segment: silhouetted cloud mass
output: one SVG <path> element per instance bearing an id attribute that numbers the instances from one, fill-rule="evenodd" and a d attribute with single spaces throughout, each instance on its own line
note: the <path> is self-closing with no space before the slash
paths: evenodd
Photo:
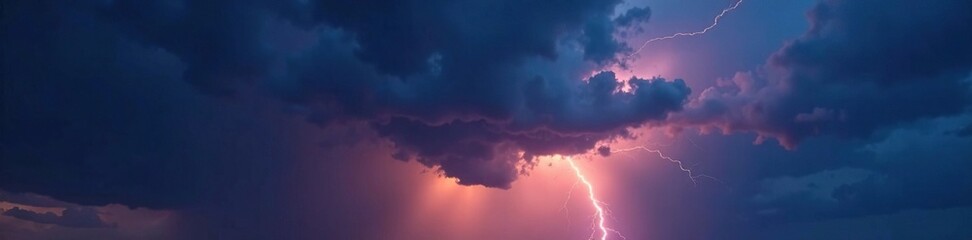
<path id="1" fill-rule="evenodd" d="M 972 18 L 968 10 L 972 3 L 965 1 L 936 1 L 932 2 L 892 1 L 822 1 L 807 13 L 811 27 L 802 37 L 787 43 L 773 55 L 760 71 L 740 73 L 716 86 L 705 90 L 688 110 L 671 119 L 676 122 L 709 126 L 728 131 L 756 131 L 761 138 L 777 138 L 784 147 L 793 148 L 806 137 L 823 134 L 864 139 L 878 130 L 918 120 L 960 114 L 968 107 L 971 99 L 972 45 L 972 32 L 966 31 Z"/>
<path id="2" fill-rule="evenodd" d="M 341 148 L 358 141 L 380 146 L 384 155 L 403 161 L 414 161 L 466 185 L 508 188 L 543 155 L 594 153 L 610 157 L 612 148 L 601 143 L 637 136 L 634 127 L 700 128 L 706 131 L 756 132 L 758 142 L 774 138 L 787 149 L 810 148 L 811 153 L 753 147 L 726 137 L 723 152 L 695 151 L 681 160 L 710 155 L 734 161 L 709 161 L 700 168 L 722 163 L 726 174 L 747 175 L 725 180 L 742 190 L 713 199 L 751 201 L 731 208 L 763 220 L 799 220 L 895 213 L 901 209 L 967 207 L 972 199 L 972 183 L 967 176 L 971 126 L 968 121 L 972 96 L 972 1 L 854 0 L 821 0 L 807 14 L 810 27 L 803 35 L 782 44 L 760 67 L 717 81 L 716 85 L 694 93 L 682 79 L 630 77 L 604 69 L 625 69 L 631 49 L 623 39 L 643 31 L 654 10 L 613 0 L 495 0 L 491 1 L 417 0 L 379 1 L 284 0 L 200 1 L 166 0 L 15 0 L 2 3 L 2 111 L 0 129 L 0 203 L 66 208 L 62 216 L 13 207 L 2 215 L 30 221 L 73 227 L 107 227 L 93 207 L 116 203 L 131 207 L 191 210 L 213 220 L 215 226 L 190 226 L 230 237 L 251 237 L 252 226 L 275 226 L 252 237 L 272 239 L 314 219 L 310 212 L 262 206 L 289 206 L 291 199 L 275 195 L 289 190 L 295 155 L 304 154 L 306 130 L 354 129 L 314 147 Z M 324 172 L 336 175 L 357 158 L 337 154 L 320 156 Z M 365 214 L 348 210 L 358 221 L 331 218 L 334 231 L 371 221 L 386 211 Z M 328 192 L 351 192 L 359 186 L 324 177 Z M 756 22 L 740 7 L 738 24 Z M 725 222 L 741 214 L 720 212 Z M 808 144 L 821 135 L 827 143 Z M 276 220 L 297 216 L 296 223 Z M 935 159 L 935 165 L 914 159 Z M 373 169 L 363 163 L 356 171 Z"/>
<path id="3" fill-rule="evenodd" d="M 413 159 L 458 179 L 461 184 L 507 188 L 537 155 L 584 153 L 592 149 L 597 141 L 629 136 L 627 129 L 662 120 L 686 103 L 690 91 L 682 80 L 631 78 L 622 86 L 612 72 L 596 72 L 629 48 L 615 38 L 616 22 L 644 21 L 647 9 L 612 19 L 617 1 L 581 1 L 550 4 L 540 1 L 371 1 L 367 2 L 325 1 L 83 1 L 72 2 L 30 1 L 10 3 L 4 33 L 10 50 L 4 53 L 6 80 L 4 139 L 5 147 L 1 188 L 16 192 L 30 191 L 85 204 L 123 203 L 138 206 L 167 207 L 196 201 L 213 187 L 199 182 L 225 182 L 222 174 L 206 174 L 211 171 L 246 172 L 228 161 L 241 153 L 184 140 L 202 135 L 225 136 L 220 129 L 201 129 L 208 121 L 192 111 L 208 111 L 209 107 L 182 107 L 197 100 L 163 78 L 182 78 L 213 98 L 231 98 L 246 90 L 277 96 L 310 121 L 325 127 L 340 123 L 365 122 L 397 147 L 396 159 Z M 182 91 L 175 100 L 152 97 L 161 91 Z M 226 142 L 216 136 L 214 144 Z"/>

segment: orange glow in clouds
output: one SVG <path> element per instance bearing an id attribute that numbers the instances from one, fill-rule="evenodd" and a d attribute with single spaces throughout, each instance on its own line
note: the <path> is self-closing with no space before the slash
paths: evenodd
<path id="1" fill-rule="evenodd" d="M 613 239 L 616 231 L 608 226 L 611 220 L 610 211 L 594 193 L 602 197 L 611 196 L 611 188 L 603 186 L 596 188 L 598 172 L 597 168 L 585 169 L 585 164 L 566 157 L 556 156 L 544 156 L 537 159 L 537 167 L 514 182 L 511 189 L 496 189 L 477 186 L 465 186 L 457 184 L 453 178 L 444 178 L 435 174 L 416 175 L 413 171 L 402 172 L 418 178 L 414 186 L 414 195 L 400 201 L 410 202 L 403 213 L 405 217 L 389 224 L 394 228 L 385 237 L 401 239 L 467 239 L 471 240 L 490 239 Z M 587 187 L 588 197 L 583 201 L 570 201 L 570 193 L 573 186 L 581 183 L 580 187 Z M 413 170 L 420 170 L 423 166 L 409 164 Z"/>
<path id="2" fill-rule="evenodd" d="M 416 197 L 408 200 L 415 207 L 406 212 L 407 220 L 390 224 L 397 227 L 392 234 L 397 238 L 420 239 L 575 239 L 579 233 L 573 231 L 570 213 L 566 214 L 566 228 L 551 223 L 550 219 L 561 217 L 554 214 L 570 208 L 569 195 L 573 189 L 571 182 L 584 184 L 587 189 L 589 204 L 594 210 L 594 222 L 589 239 L 595 239 L 599 232 L 599 240 L 606 240 L 614 234 L 625 240 L 620 232 L 606 225 L 607 218 L 611 214 L 596 193 L 594 185 L 589 179 L 591 173 L 583 171 L 571 156 L 548 156 L 537 159 L 537 166 L 546 166 L 531 171 L 532 177 L 525 177 L 514 182 L 511 190 L 492 189 L 478 186 L 461 186 L 453 179 L 427 174 L 411 181 L 419 183 Z M 739 7 L 743 0 L 736 0 L 714 17 L 711 25 L 695 32 L 681 32 L 670 35 L 648 39 L 627 58 L 629 64 L 641 63 L 636 66 L 626 66 L 616 65 L 590 72 L 588 78 L 606 70 L 613 71 L 621 83 L 620 91 L 631 91 L 626 81 L 637 76 L 657 77 L 673 75 L 679 55 L 670 49 L 659 49 L 649 56 L 639 59 L 633 58 L 652 42 L 683 37 L 701 35 L 716 27 L 722 17 Z M 624 153 L 646 152 L 673 163 L 681 171 L 686 173 L 694 184 L 698 178 L 718 179 L 707 175 L 694 173 L 680 161 L 663 154 L 660 150 L 641 145 L 617 150 L 612 153 Z M 551 196 L 562 196 L 567 193 L 568 202 L 558 209 Z M 565 172 L 573 174 L 577 181 L 564 181 L 558 178 Z M 555 162 L 559 163 L 567 162 L 569 169 L 553 167 Z M 415 170 L 424 170 L 423 166 L 413 165 Z M 596 189 L 604 190 L 604 185 Z"/>

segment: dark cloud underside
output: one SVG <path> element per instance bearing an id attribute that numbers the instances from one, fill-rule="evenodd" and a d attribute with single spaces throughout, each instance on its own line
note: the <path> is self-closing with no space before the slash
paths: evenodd
<path id="1" fill-rule="evenodd" d="M 0 165 L 0 188 L 16 192 L 34 192 L 84 204 L 124 203 L 134 206 L 169 207 L 193 203 L 237 174 L 276 163 L 232 164 L 234 160 L 261 161 L 239 150 L 259 138 L 234 138 L 233 128 L 247 126 L 252 113 L 237 109 L 213 111 L 223 103 L 200 104 L 196 101 L 238 98 L 242 91 L 271 95 L 291 105 L 291 109 L 323 127 L 351 123 L 366 123 L 396 146 L 396 158 L 416 160 L 466 184 L 507 188 L 536 155 L 583 153 L 600 140 L 629 136 L 625 129 L 663 120 L 669 112 L 680 110 L 690 91 L 684 82 L 659 79 L 629 79 L 626 93 L 612 72 L 587 75 L 616 60 L 627 47 L 616 39 L 616 22 L 645 21 L 648 9 L 613 19 L 616 1 L 579 0 L 550 4 L 544 1 L 391 1 L 354 2 L 338 1 L 55 1 L 16 1 L 4 5 L 4 55 L 4 160 Z M 172 81 L 183 79 L 211 97 L 197 96 Z M 231 117 L 240 124 L 218 124 Z"/>

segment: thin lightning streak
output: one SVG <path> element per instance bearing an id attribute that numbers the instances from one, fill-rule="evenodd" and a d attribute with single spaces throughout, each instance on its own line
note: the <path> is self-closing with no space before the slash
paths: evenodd
<path id="1" fill-rule="evenodd" d="M 721 180 L 711 176 L 703 174 L 694 174 L 691 169 L 684 167 L 683 162 L 665 155 L 659 150 L 655 149 L 651 149 L 644 146 L 638 146 L 636 147 L 622 149 L 612 150 L 611 153 L 632 152 L 630 151 L 641 150 L 657 154 L 659 158 L 664 159 L 676 164 L 680 170 L 687 173 L 687 174 L 694 184 L 697 184 L 697 178 L 706 178 L 721 182 Z"/>
<path id="2" fill-rule="evenodd" d="M 615 229 L 606 226 L 606 216 L 614 218 L 607 206 L 607 204 L 597 199 L 593 185 L 586 177 L 574 161 L 569 155 L 566 159 L 578 179 L 572 186 L 568 193 L 567 198 L 561 210 L 566 210 L 574 189 L 578 183 L 583 183 L 586 187 L 588 191 L 588 197 L 595 211 L 593 218 L 592 225 L 591 234 L 588 239 L 593 240 L 599 229 L 601 234 L 599 240 L 606 240 L 611 233 L 615 234 L 622 239 L 627 240 L 625 236 Z M 708 178 L 720 182 L 718 178 L 703 174 L 694 174 L 691 169 L 685 167 L 682 161 L 672 158 L 663 154 L 660 150 L 648 148 L 647 146 L 638 146 L 629 148 L 612 150 L 611 153 L 620 153 L 641 150 L 657 154 L 661 158 L 676 164 L 682 172 L 686 172 L 695 185 L 698 178 Z M 568 222 L 569 220 L 569 212 L 568 214 Z"/>
<path id="3" fill-rule="evenodd" d="M 600 228 L 601 234 L 600 240 L 607 240 L 609 232 L 618 232 L 605 226 L 605 209 L 601 205 L 602 203 L 597 199 L 595 195 L 595 191 L 593 186 L 587 179 L 583 174 L 579 167 L 575 163 L 572 158 L 568 156 L 566 159 L 580 181 L 582 183 L 587 187 L 589 200 L 590 200 L 595 210 L 596 223 L 596 227 Z M 592 232 L 591 240 L 595 234 Z"/>
<path id="4" fill-rule="evenodd" d="M 685 136 L 688 141 L 694 146 L 698 149 L 701 150 L 703 149 L 697 144 L 696 143 L 691 137 L 687 136 Z"/>
<path id="5" fill-rule="evenodd" d="M 627 57 L 630 58 L 644 49 L 648 45 L 653 42 L 663 40 L 672 39 L 677 37 L 686 36 L 690 36 L 701 35 L 714 28 L 718 25 L 719 21 L 723 16 L 732 11 L 736 9 L 744 0 L 739 0 L 727 8 L 722 10 L 722 12 L 714 17 L 712 24 L 705 28 L 699 31 L 693 32 L 681 32 L 666 36 L 654 38 L 650 39 L 646 41 L 634 52 Z"/>
<path id="6" fill-rule="evenodd" d="M 570 201 L 573 194 L 573 192 L 580 180 L 578 179 L 571 187 L 569 191 L 568 192 L 567 197 L 560 211 L 564 211 L 567 218 L 567 225 L 569 229 L 570 223 L 570 214 L 568 206 L 568 204 Z"/>
<path id="7" fill-rule="evenodd" d="M 577 165 L 572 157 L 566 157 L 567 161 L 579 180 L 587 187 L 587 195 L 595 211 L 594 220 L 592 227 L 591 235 L 589 239 L 593 239 L 596 232 L 593 228 L 600 228 L 601 232 L 601 240 L 607 240 L 608 234 L 613 233 L 626 240 L 627 238 L 618 231 L 606 226 L 604 216 L 611 214 L 606 214 L 606 208 L 600 205 L 605 204 L 598 199 L 594 193 L 594 185 L 589 182 Z M 728 13 L 739 7 L 743 0 L 739 0 L 721 12 L 712 19 L 712 24 L 700 31 L 686 33 L 682 32 L 666 36 L 649 39 L 627 57 L 630 58 L 637 54 L 651 43 L 657 41 L 665 40 L 683 36 L 692 36 L 704 34 L 719 25 L 719 20 Z M 679 169 L 687 173 L 693 184 L 698 184 L 697 179 L 701 177 L 708 178 L 717 181 L 721 181 L 714 177 L 703 174 L 693 174 L 691 169 L 685 168 L 681 161 L 667 156 L 660 151 L 643 146 L 634 147 L 634 148 L 615 150 L 610 152 L 614 153 L 625 152 L 637 150 L 642 150 L 657 154 L 661 158 L 677 164 Z M 568 193 L 567 198 L 562 209 L 566 210 L 571 195 L 573 195 L 574 189 L 577 185 L 576 181 Z M 568 222 L 571 214 L 567 212 Z M 690 140 L 694 146 L 695 141 Z"/>

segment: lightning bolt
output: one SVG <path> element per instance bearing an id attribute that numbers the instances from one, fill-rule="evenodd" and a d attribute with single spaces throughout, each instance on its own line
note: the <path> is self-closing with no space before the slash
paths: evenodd
<path id="1" fill-rule="evenodd" d="M 592 229 L 589 240 L 594 240 L 597 233 L 600 233 L 598 240 L 607 240 L 611 233 L 615 234 L 622 239 L 628 239 L 618 231 L 607 226 L 606 221 L 606 217 L 611 216 L 610 211 L 596 196 L 594 186 L 583 173 L 571 156 L 566 156 L 565 159 L 577 177 L 578 181 L 574 183 L 568 193 L 567 198 L 561 210 L 568 210 L 567 206 L 573 193 L 574 188 L 581 182 L 586 188 L 588 193 L 588 198 L 595 211 L 593 218 Z M 714 177 L 703 174 L 695 174 L 690 168 L 686 168 L 682 161 L 673 158 L 666 155 L 660 150 L 650 148 L 646 146 L 637 146 L 623 149 L 614 149 L 610 153 L 620 153 L 638 151 L 644 151 L 656 154 L 660 158 L 667 160 L 677 165 L 679 169 L 687 174 L 694 184 L 698 184 L 698 178 L 707 178 L 721 183 L 722 181 Z M 569 220 L 569 212 L 568 214 L 568 222 Z"/>
<path id="2" fill-rule="evenodd" d="M 721 18 L 728 13 L 736 9 L 744 0 L 738 0 L 727 8 L 722 10 L 719 14 L 714 17 L 712 24 L 705 28 L 699 31 L 693 32 L 681 32 L 666 36 L 653 38 L 646 41 L 634 52 L 627 57 L 630 58 L 644 49 L 648 45 L 653 42 L 658 41 L 664 40 L 671 39 L 683 36 L 692 36 L 699 35 L 703 34 L 717 26 Z"/>
<path id="3" fill-rule="evenodd" d="M 601 234 L 599 240 L 607 240 L 610 233 L 615 233 L 623 239 L 627 239 L 617 231 L 611 228 L 606 226 L 605 217 L 608 213 L 606 207 L 602 206 L 603 203 L 597 199 L 593 185 L 585 176 L 579 167 L 577 166 L 572 157 L 568 156 L 566 159 L 572 169 L 580 182 L 586 186 L 588 193 L 588 197 L 595 211 L 595 228 L 599 229 Z M 594 239 L 595 235 L 598 231 L 594 230 L 589 239 Z"/>
<path id="4" fill-rule="evenodd" d="M 568 192 L 567 197 L 560 211 L 564 211 L 565 213 L 568 229 L 570 225 L 570 215 L 568 205 L 570 201 L 573 194 L 573 192 L 580 180 L 578 180 L 573 184 Z"/>
<path id="5" fill-rule="evenodd" d="M 623 239 L 627 239 L 621 233 L 611 228 L 606 226 L 605 217 L 608 213 L 606 207 L 602 206 L 603 203 L 597 199 L 594 188 L 592 183 L 588 181 L 579 167 L 577 166 L 572 157 L 568 156 L 566 159 L 579 181 L 585 185 L 588 191 L 588 197 L 592 206 L 595 210 L 594 222 L 592 232 L 589 239 L 594 239 L 596 233 L 600 230 L 600 240 L 607 240 L 609 233 L 614 233 Z M 723 16 L 739 7 L 743 0 L 738 0 L 715 16 L 711 25 L 699 31 L 693 32 L 681 32 L 666 36 L 653 38 L 646 41 L 635 51 L 627 57 L 631 58 L 653 42 L 685 36 L 694 36 L 704 34 L 708 31 L 716 27 Z M 691 169 L 685 167 L 682 161 L 670 157 L 665 155 L 659 150 L 649 148 L 645 146 L 631 147 L 633 148 L 613 150 L 610 153 L 617 153 L 641 150 L 657 154 L 659 158 L 665 159 L 677 165 L 681 171 L 685 172 L 694 184 L 698 184 L 698 178 L 706 178 L 721 182 L 719 179 L 705 174 L 694 174 Z M 562 210 L 567 210 L 567 204 L 577 183 L 572 186 Z"/>
<path id="6" fill-rule="evenodd" d="M 711 176 L 703 174 L 694 174 L 692 170 L 684 166 L 682 161 L 673 158 L 665 155 L 658 149 L 652 149 L 645 146 L 637 146 L 634 147 L 623 149 L 612 150 L 611 153 L 619 153 L 635 151 L 639 150 L 657 154 L 658 157 L 669 161 L 676 164 L 680 170 L 687 174 L 694 184 L 698 184 L 697 180 L 700 178 L 706 178 L 721 182 L 721 180 Z"/>

